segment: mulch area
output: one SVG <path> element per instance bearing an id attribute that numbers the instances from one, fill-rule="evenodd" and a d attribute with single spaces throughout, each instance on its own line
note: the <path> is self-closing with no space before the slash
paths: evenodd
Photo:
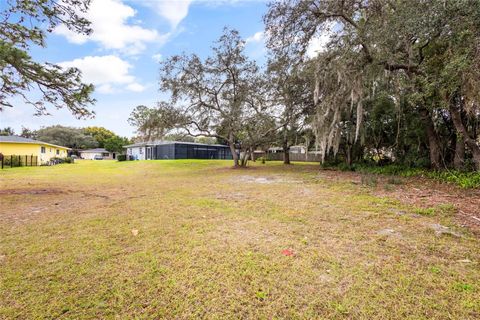
<path id="1" fill-rule="evenodd" d="M 476 189 L 465 189 L 446 183 L 441 183 L 424 178 L 409 178 L 405 180 L 405 184 L 391 191 L 382 190 L 378 193 L 393 197 L 399 200 L 403 203 L 413 205 L 417 207 L 424 208 L 433 207 L 444 204 L 452 204 L 456 209 L 456 214 L 455 218 L 459 225 L 469 228 L 475 235 L 480 235 L 480 190 Z"/>
<path id="2" fill-rule="evenodd" d="M 431 179 L 418 177 L 404 178 L 396 177 L 396 179 L 401 179 L 401 183 L 397 184 L 390 188 L 385 187 L 391 177 L 381 175 L 377 175 L 378 184 L 374 189 L 374 194 L 380 196 L 385 196 L 394 198 L 405 204 L 411 205 L 421 208 L 429 208 L 451 203 L 456 209 L 455 221 L 461 226 L 466 227 L 476 235 L 480 237 L 480 189 L 463 189 L 452 184 L 442 183 Z M 341 180 L 347 179 L 356 184 L 361 184 L 362 178 L 365 174 L 353 172 L 346 172 L 326 170 L 322 170 L 320 174 L 330 179 Z"/>

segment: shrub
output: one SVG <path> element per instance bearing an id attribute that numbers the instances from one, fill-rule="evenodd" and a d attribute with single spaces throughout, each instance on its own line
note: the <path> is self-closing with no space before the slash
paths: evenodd
<path id="1" fill-rule="evenodd" d="M 337 166 L 339 170 L 344 171 L 355 171 L 355 165 L 353 165 L 349 166 L 348 164 L 341 162 L 343 163 L 341 163 Z"/>
<path id="2" fill-rule="evenodd" d="M 262 164 L 266 164 L 265 163 L 268 159 L 264 156 L 262 156 L 258 158 L 257 157 L 256 161 L 261 161 Z"/>
<path id="3" fill-rule="evenodd" d="M 126 161 L 127 159 L 127 155 L 121 154 L 119 155 L 117 155 L 117 161 Z"/>
<path id="4" fill-rule="evenodd" d="M 4 166 L 17 167 L 22 166 L 22 162 L 21 161 L 20 156 L 4 156 Z"/>
<path id="5" fill-rule="evenodd" d="M 50 162 L 52 162 L 56 164 L 69 163 L 73 163 L 73 159 L 70 157 L 61 158 L 59 157 L 55 157 L 50 159 Z"/>
<path id="6" fill-rule="evenodd" d="M 394 164 L 382 166 L 362 163 L 354 164 L 352 166 L 348 166 L 344 163 L 340 163 L 334 164 L 330 163 L 326 163 L 321 167 L 326 168 L 334 168 L 343 171 L 354 171 L 366 174 L 378 174 L 395 176 L 410 177 L 419 176 L 437 180 L 443 182 L 452 183 L 464 188 L 480 188 L 480 172 L 476 171 L 470 172 L 465 172 L 454 170 L 436 171 L 415 167 L 410 167 L 403 165 Z M 393 183 L 393 180 L 387 183 L 395 184 L 401 184 L 401 180 L 396 181 Z"/>
<path id="7" fill-rule="evenodd" d="M 471 172 L 449 171 L 427 171 L 423 174 L 430 178 L 442 181 L 456 184 L 463 188 L 480 188 L 480 172 Z"/>

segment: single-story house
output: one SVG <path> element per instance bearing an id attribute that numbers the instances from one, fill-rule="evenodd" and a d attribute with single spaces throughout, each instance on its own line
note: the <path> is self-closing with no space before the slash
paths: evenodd
<path id="1" fill-rule="evenodd" d="M 145 142 L 137 143 L 125 146 L 127 156 L 131 159 L 138 160 L 171 159 L 233 159 L 229 146 L 214 144 L 205 144 L 188 142 L 172 141 L 155 141 L 153 142 Z"/>
<path id="2" fill-rule="evenodd" d="M 303 154 L 307 152 L 307 150 L 305 146 L 301 145 L 293 145 L 295 146 L 290 146 L 289 151 L 291 153 L 301 153 Z M 268 149 L 268 153 L 283 153 L 283 148 L 281 147 L 271 147 Z"/>
<path id="3" fill-rule="evenodd" d="M 296 146 L 291 146 L 290 149 L 290 153 L 299 153 L 303 154 L 307 153 L 307 148 L 305 146 L 301 145 L 294 145 Z"/>
<path id="4" fill-rule="evenodd" d="M 96 149 L 79 150 L 80 157 L 83 159 L 92 160 L 104 159 L 105 160 L 112 160 L 116 159 L 116 153 L 114 152 L 110 152 L 103 148 L 94 148 Z"/>
<path id="5" fill-rule="evenodd" d="M 13 135 L 9 136 L 0 136 L 0 153 L 4 156 L 9 156 L 13 155 L 20 156 L 30 156 L 31 158 L 36 157 L 35 163 L 38 165 L 48 163 L 53 158 L 66 158 L 70 149 L 66 147 L 22 137 Z"/>

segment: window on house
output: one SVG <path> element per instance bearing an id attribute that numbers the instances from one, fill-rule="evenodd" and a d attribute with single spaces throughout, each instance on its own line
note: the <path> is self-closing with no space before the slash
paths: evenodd
<path id="1" fill-rule="evenodd" d="M 41 153 L 45 153 L 46 152 L 46 148 L 45 147 L 41 147 Z"/>
<path id="2" fill-rule="evenodd" d="M 52 152 L 52 148 L 49 148 L 49 152 L 51 153 Z"/>
<path id="3" fill-rule="evenodd" d="M 109 155 L 109 153 L 102 153 L 103 158 L 104 157 L 108 157 Z"/>
<path id="4" fill-rule="evenodd" d="M 58 155 L 59 155 L 60 152 L 58 148 L 56 151 L 57 156 Z"/>

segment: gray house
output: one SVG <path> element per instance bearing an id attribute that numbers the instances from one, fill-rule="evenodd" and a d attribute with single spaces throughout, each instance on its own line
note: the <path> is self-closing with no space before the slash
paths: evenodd
<path id="1" fill-rule="evenodd" d="M 188 142 L 172 141 L 156 141 L 152 142 L 147 142 L 137 143 L 125 146 L 127 156 L 132 159 L 139 160 L 172 159 L 232 159 L 232 155 L 229 147 L 224 145 L 212 144 L 205 144 Z"/>

